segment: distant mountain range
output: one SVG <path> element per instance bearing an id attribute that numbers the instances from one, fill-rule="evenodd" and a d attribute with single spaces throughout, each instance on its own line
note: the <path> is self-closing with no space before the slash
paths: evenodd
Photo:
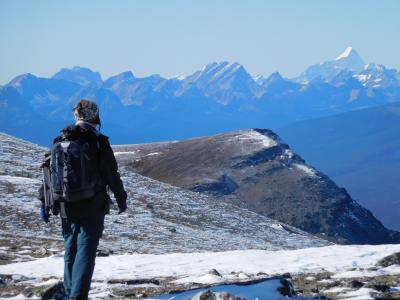
<path id="1" fill-rule="evenodd" d="M 400 103 L 395 103 L 364 109 L 328 117 L 298 122 L 277 130 L 279 134 L 296 152 L 300 154 L 312 165 L 326 173 L 340 185 L 345 187 L 356 200 L 369 209 L 389 228 L 400 230 L 400 187 L 399 183 L 400 171 Z"/>
<path id="2" fill-rule="evenodd" d="M 277 72 L 267 76 L 252 76 L 239 63 L 219 62 L 211 63 L 190 75 L 173 78 L 167 78 L 157 75 L 139 78 L 129 71 L 121 73 L 104 80 L 99 73 L 86 68 L 76 67 L 69 69 L 62 69 L 50 78 L 41 78 L 28 73 L 18 76 L 0 88 L 0 130 L 42 144 L 48 144 L 61 127 L 72 121 L 71 109 L 77 100 L 84 98 L 93 99 L 100 105 L 104 131 L 111 136 L 114 143 L 125 143 L 180 139 L 237 129 L 258 127 L 267 128 L 278 128 L 295 121 L 310 119 L 398 101 L 400 93 L 400 72 L 381 65 L 365 64 L 355 50 L 349 47 L 335 59 L 309 67 L 298 77 L 291 79 L 284 78 Z"/>

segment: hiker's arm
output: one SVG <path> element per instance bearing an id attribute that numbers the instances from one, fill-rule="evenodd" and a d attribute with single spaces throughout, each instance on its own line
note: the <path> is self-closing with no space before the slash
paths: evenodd
<path id="1" fill-rule="evenodd" d="M 109 186 L 115 197 L 117 201 L 119 207 L 124 206 L 126 202 L 127 195 L 123 186 L 122 180 L 120 179 L 120 175 L 118 171 L 118 166 L 114 154 L 107 137 L 102 136 L 100 142 L 100 168 L 102 177 L 105 182 L 107 186 Z"/>

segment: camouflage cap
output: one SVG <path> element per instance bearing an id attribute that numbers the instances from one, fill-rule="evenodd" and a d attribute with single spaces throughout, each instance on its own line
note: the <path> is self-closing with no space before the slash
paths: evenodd
<path id="1" fill-rule="evenodd" d="M 99 114 L 99 110 L 98 106 L 95 102 L 85 99 L 81 99 L 81 100 L 77 102 L 77 103 L 73 109 L 74 116 L 77 121 L 83 121 L 96 124 L 100 124 Z"/>

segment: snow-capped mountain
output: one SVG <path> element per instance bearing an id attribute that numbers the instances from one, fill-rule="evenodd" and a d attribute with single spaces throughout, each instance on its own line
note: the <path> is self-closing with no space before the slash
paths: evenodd
<path id="1" fill-rule="evenodd" d="M 84 68 L 76 66 L 71 69 L 64 68 L 60 70 L 60 71 L 53 75 L 52 79 L 57 79 L 64 80 L 76 83 L 83 86 L 90 84 L 100 85 L 102 83 L 102 79 L 100 73 L 98 72 L 94 72 L 88 68 Z"/>
<path id="2" fill-rule="evenodd" d="M 259 86 L 244 68 L 244 67 L 236 62 L 234 63 L 224 62 L 218 63 L 214 62 L 205 66 L 202 70 L 198 71 L 193 74 L 186 77 L 182 80 L 182 89 L 185 90 L 189 88 L 193 85 L 200 89 L 204 94 L 206 96 L 216 100 L 219 103 L 225 105 L 238 100 L 248 100 L 258 96 L 261 90 Z"/>
<path id="3" fill-rule="evenodd" d="M 145 100 L 149 100 L 154 92 L 155 87 L 162 82 L 166 80 L 158 75 L 155 75 L 143 78 L 136 78 L 133 73 L 129 71 L 111 77 L 104 82 L 102 88 L 109 90 L 119 97 L 120 100 L 123 105 L 128 106 L 132 105 L 139 106 L 144 104 Z"/>
<path id="4" fill-rule="evenodd" d="M 346 190 L 337 186 L 329 177 L 310 166 L 275 134 L 271 130 L 254 129 L 230 132 L 212 136 L 196 138 L 183 141 L 136 145 L 122 145 L 114 147 L 120 164 L 142 175 L 183 188 L 215 196 L 224 202 L 232 203 L 255 212 L 278 220 L 324 238 L 341 243 L 383 243 L 400 242 L 400 233 L 388 230 L 367 210 L 353 200 Z"/>
<path id="5" fill-rule="evenodd" d="M 318 78 L 328 79 L 333 77 L 343 70 L 349 70 L 354 72 L 358 72 L 363 70 L 365 64 L 357 52 L 351 47 L 347 47 L 344 52 L 339 55 L 336 59 L 328 61 L 308 67 L 300 76 L 293 79 L 294 81 L 302 83 L 306 83 Z"/>
<path id="6" fill-rule="evenodd" d="M 258 127 L 265 128 L 277 128 L 296 121 L 327 116 L 348 111 L 394 102 L 400 100 L 400 75 L 396 70 L 373 64 L 364 65 L 356 50 L 350 47 L 335 59 L 309 68 L 302 74 L 309 79 L 295 81 L 285 78 L 277 72 L 267 76 L 252 77 L 243 66 L 237 63 L 221 62 L 214 62 L 188 76 L 165 78 L 159 75 L 137 77 L 130 71 L 118 74 L 103 81 L 98 73 L 85 68 L 75 67 L 71 69 L 63 69 L 51 78 L 41 78 L 31 74 L 26 74 L 18 76 L 0 88 L 0 130 L 42 143 L 47 144 L 58 130 L 52 129 L 72 121 L 71 107 L 81 98 L 94 99 L 100 106 L 104 126 L 117 143 L 144 142 L 179 139 L 237 129 Z M 24 125 L 30 128 L 26 131 L 21 129 Z M 53 124 L 48 126 L 42 124 Z"/>
<path id="7" fill-rule="evenodd" d="M 267 98 L 271 96 L 277 95 L 281 95 L 286 97 L 291 94 L 298 92 L 301 87 L 301 85 L 287 79 L 283 78 L 279 72 L 274 72 L 268 77 L 262 79 L 258 79 L 258 83 L 259 83 L 263 91 L 263 98 Z"/>
<path id="8" fill-rule="evenodd" d="M 398 88 L 399 84 L 399 73 L 394 69 L 389 69 L 382 65 L 378 65 L 371 63 L 372 64 L 365 65 L 363 70 L 352 76 L 355 78 L 364 86 L 373 89 L 387 90 L 389 92 Z"/>
<path id="9" fill-rule="evenodd" d="M 338 68 L 343 69 L 347 69 L 353 71 L 358 71 L 362 70 L 365 64 L 364 62 L 356 51 L 356 50 L 351 47 L 347 47 L 343 53 L 342 53 L 335 59 L 333 64 Z"/>

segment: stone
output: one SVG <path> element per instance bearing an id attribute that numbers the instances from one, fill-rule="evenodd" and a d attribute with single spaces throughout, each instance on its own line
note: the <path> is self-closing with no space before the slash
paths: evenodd
<path id="1" fill-rule="evenodd" d="M 364 286 L 364 283 L 358 280 L 353 280 L 350 282 L 350 286 L 353 288 L 354 288 L 358 289 Z"/>
<path id="2" fill-rule="evenodd" d="M 102 249 L 98 249 L 96 254 L 98 258 L 99 257 L 106 257 L 113 253 L 113 251 L 112 250 Z"/>
<path id="3" fill-rule="evenodd" d="M 379 260 L 376 265 L 382 267 L 387 267 L 393 265 L 400 265 L 400 252 L 398 252 L 393 254 L 392 254 L 383 258 L 384 259 Z"/>
<path id="4" fill-rule="evenodd" d="M 208 273 L 208 274 L 217 276 L 222 277 L 222 275 L 215 269 L 211 269 Z"/>
<path id="5" fill-rule="evenodd" d="M 259 272 L 255 275 L 258 276 L 268 276 L 268 274 L 264 272 Z"/>
<path id="6" fill-rule="evenodd" d="M 285 278 L 281 278 L 280 281 L 280 282 L 282 286 L 278 288 L 278 290 L 282 295 L 290 297 L 294 295 L 295 295 L 294 288 L 291 281 Z"/>
<path id="7" fill-rule="evenodd" d="M 44 255 L 48 254 L 48 250 L 44 247 L 42 247 L 36 252 L 39 254 L 44 256 Z"/>
<path id="8" fill-rule="evenodd" d="M 12 281 L 13 283 L 17 283 L 29 280 L 30 279 L 32 279 L 25 276 L 17 274 L 13 274 L 15 275 L 12 275 Z"/>
<path id="9" fill-rule="evenodd" d="M 387 292 L 392 288 L 388 285 L 384 284 L 369 284 L 371 285 L 367 285 L 367 287 L 374 289 L 381 292 Z"/>
<path id="10" fill-rule="evenodd" d="M 41 299 L 45 300 L 56 299 L 63 299 L 65 292 L 63 284 L 64 283 L 60 281 L 60 282 L 54 284 L 46 288 L 41 294 Z"/>

